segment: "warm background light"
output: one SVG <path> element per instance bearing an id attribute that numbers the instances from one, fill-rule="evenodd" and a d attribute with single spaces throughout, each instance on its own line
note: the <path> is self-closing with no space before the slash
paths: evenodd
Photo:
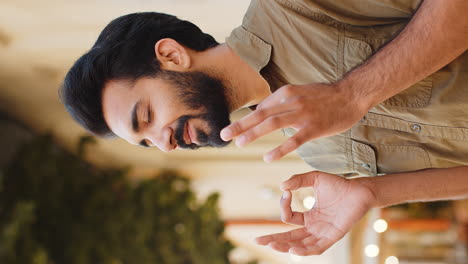
<path id="1" fill-rule="evenodd" d="M 369 257 L 376 257 L 378 256 L 380 251 L 378 246 L 373 244 L 369 244 L 371 245 L 367 245 L 365 249 L 365 255 Z"/>
<path id="2" fill-rule="evenodd" d="M 379 233 L 382 233 L 386 231 L 388 227 L 388 223 L 384 220 L 383 219 L 379 219 L 375 221 L 373 225 L 374 230 Z"/>
<path id="3" fill-rule="evenodd" d="M 397 257 L 393 256 L 390 256 L 386 258 L 385 263 L 386 264 L 399 264 L 399 259 Z"/>

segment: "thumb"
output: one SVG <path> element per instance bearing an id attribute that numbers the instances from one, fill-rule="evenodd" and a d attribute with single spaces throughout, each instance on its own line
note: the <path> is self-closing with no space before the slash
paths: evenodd
<path id="1" fill-rule="evenodd" d="M 314 185 L 316 179 L 321 172 L 317 171 L 311 171 L 313 172 L 308 172 L 306 173 L 293 175 L 291 178 L 284 182 L 280 185 L 280 189 L 283 191 L 290 190 L 294 190 L 305 187 L 310 187 Z"/>

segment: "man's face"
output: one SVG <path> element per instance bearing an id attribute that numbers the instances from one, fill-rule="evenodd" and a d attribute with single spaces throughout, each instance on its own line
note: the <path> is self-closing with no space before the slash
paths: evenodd
<path id="1" fill-rule="evenodd" d="M 102 100 L 104 116 L 109 127 L 116 135 L 132 144 L 147 146 L 155 146 L 164 151 L 170 151 L 176 148 L 194 149 L 205 146 L 220 147 L 226 146 L 230 142 L 224 142 L 219 135 L 221 129 L 230 124 L 229 115 L 225 94 L 225 88 L 221 81 L 201 72 L 190 72 L 184 73 L 178 72 L 164 71 L 156 77 L 142 77 L 133 82 L 128 80 L 116 80 L 108 81 L 104 87 Z"/>

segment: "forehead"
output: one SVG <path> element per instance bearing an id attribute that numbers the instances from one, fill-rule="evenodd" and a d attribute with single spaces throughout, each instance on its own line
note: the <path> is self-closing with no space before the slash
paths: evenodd
<path id="1" fill-rule="evenodd" d="M 119 137 L 126 139 L 131 138 L 131 131 L 129 131 L 131 123 L 130 117 L 134 106 L 142 95 L 140 89 L 136 89 L 136 82 L 132 82 L 128 80 L 111 80 L 106 83 L 102 95 L 102 104 L 104 117 L 111 130 Z"/>

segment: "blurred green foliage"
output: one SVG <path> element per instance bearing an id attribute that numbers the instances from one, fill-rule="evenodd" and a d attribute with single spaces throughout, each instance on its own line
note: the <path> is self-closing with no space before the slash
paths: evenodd
<path id="1" fill-rule="evenodd" d="M 232 247 L 231 243 L 223 237 L 224 225 L 218 214 L 217 203 L 219 194 L 212 194 L 202 203 L 198 201 L 190 187 L 190 181 L 173 171 L 165 171 L 151 179 L 132 184 L 126 178 L 125 170 L 97 168 L 82 160 L 85 145 L 90 139 L 82 139 L 79 148 L 79 156 L 68 153 L 55 145 L 51 136 L 40 136 L 23 146 L 11 163 L 0 171 L 0 263 L 5 264 L 144 264 L 148 263 L 199 264 L 220 264 L 229 263 L 228 254 Z"/>

